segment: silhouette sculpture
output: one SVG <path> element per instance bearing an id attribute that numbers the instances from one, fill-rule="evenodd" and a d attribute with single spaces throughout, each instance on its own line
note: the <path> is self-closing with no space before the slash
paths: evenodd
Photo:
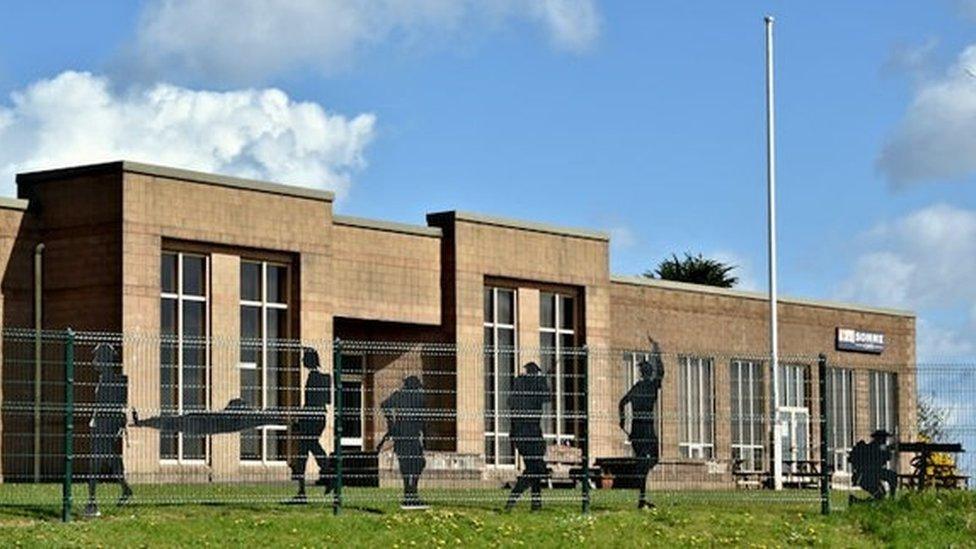
<path id="1" fill-rule="evenodd" d="M 426 504 L 420 499 L 418 492 L 419 480 L 426 466 L 424 451 L 425 424 L 423 415 L 424 409 L 424 396 L 422 383 L 417 376 L 408 376 L 403 383 L 403 387 L 392 394 L 380 405 L 387 423 L 387 432 L 376 447 L 378 452 L 387 440 L 393 440 L 393 448 L 396 455 L 403 480 L 404 492 L 402 505 L 403 509 L 416 509 L 425 508 Z"/>
<path id="2" fill-rule="evenodd" d="M 330 472 L 330 460 L 319 440 L 327 424 L 327 407 L 331 402 L 331 376 L 320 371 L 319 355 L 314 348 L 304 348 L 302 363 L 309 371 L 306 380 L 304 395 L 304 404 L 295 429 L 299 438 L 298 451 L 291 465 L 293 479 L 298 482 L 298 493 L 292 498 L 291 503 L 306 503 L 306 485 L 305 472 L 308 454 L 312 455 L 319 467 L 320 475 L 316 485 L 325 486 L 325 495 L 333 490 L 333 483 Z"/>
<path id="3" fill-rule="evenodd" d="M 868 492 L 874 500 L 881 500 L 887 496 L 894 497 L 897 489 L 898 479 L 896 472 L 887 467 L 892 457 L 892 452 L 886 441 L 893 435 L 883 430 L 878 430 L 871 434 L 871 442 L 859 441 L 851 450 L 848 459 L 852 465 L 853 471 L 852 480 L 854 485 L 859 487 Z M 872 501 L 858 499 L 851 494 L 848 499 L 852 502 Z"/>
<path id="4" fill-rule="evenodd" d="M 511 491 L 505 509 L 512 509 L 526 488 L 531 488 L 531 508 L 534 512 L 542 508 L 541 493 L 542 481 L 548 476 L 549 472 L 545 462 L 546 444 L 542 432 L 541 423 L 544 405 L 550 401 L 549 386 L 538 365 L 534 362 L 530 362 L 525 365 L 525 373 L 516 377 L 512 383 L 512 391 L 508 398 L 509 408 L 512 414 L 511 427 L 512 440 L 524 463 L 524 469 Z"/>
<path id="5" fill-rule="evenodd" d="M 178 415 L 163 415 L 146 418 L 140 418 L 138 410 L 133 409 L 133 425 L 137 427 L 143 427 L 195 435 L 208 435 L 230 433 L 271 425 L 284 426 L 288 424 L 288 420 L 279 413 L 260 410 L 248 406 L 242 398 L 235 398 L 230 400 L 224 410 L 216 412 L 198 411 L 190 412 Z"/>
<path id="6" fill-rule="evenodd" d="M 115 372 L 118 363 L 116 350 L 110 345 L 103 343 L 96 346 L 93 352 L 93 364 L 98 374 L 96 385 L 93 412 L 89 424 L 92 442 L 88 489 L 88 501 L 85 511 L 86 516 L 100 516 L 95 495 L 100 477 L 107 481 L 121 483 L 122 493 L 117 505 L 123 505 L 132 495 L 132 491 L 125 478 L 124 466 L 121 452 L 116 449 L 116 444 L 124 436 L 126 425 L 127 395 L 127 376 Z"/>
<path id="7" fill-rule="evenodd" d="M 626 394 L 620 401 L 618 406 L 620 429 L 625 430 L 625 409 L 627 404 L 631 404 L 631 429 L 628 435 L 635 457 L 639 460 L 634 474 L 641 478 L 637 508 L 654 507 L 654 504 L 646 500 L 646 487 L 648 474 L 659 461 L 659 441 L 655 423 L 655 409 L 664 375 L 664 369 L 657 343 L 653 343 L 653 349 L 650 359 L 640 362 L 639 369 L 641 378 Z"/>

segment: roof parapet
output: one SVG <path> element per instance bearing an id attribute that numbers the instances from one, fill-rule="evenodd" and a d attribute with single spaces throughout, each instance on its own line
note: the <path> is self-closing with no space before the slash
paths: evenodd
<path id="1" fill-rule="evenodd" d="M 350 216 L 338 215 L 333 215 L 333 223 L 337 225 L 353 227 L 397 233 L 438 238 L 442 237 L 442 230 L 437 227 L 431 227 L 363 218 Z"/>
<path id="2" fill-rule="evenodd" d="M 487 215 L 464 211 L 452 210 L 448 211 L 427 213 L 427 220 L 430 225 L 439 222 L 462 221 L 500 227 L 511 228 L 555 235 L 609 242 L 609 234 L 601 231 L 560 226 L 536 222 Z"/>
<path id="3" fill-rule="evenodd" d="M 0 197 L 0 209 L 4 209 L 22 211 L 26 211 L 29 205 L 29 201 L 25 199 L 6 197 Z"/>
<path id="4" fill-rule="evenodd" d="M 639 276 L 611 275 L 611 283 L 651 287 L 669 290 L 718 295 L 730 297 L 750 299 L 769 302 L 768 294 L 760 292 L 748 291 L 675 281 L 648 278 Z M 784 303 L 868 313 L 915 318 L 915 313 L 911 311 L 840 302 L 781 296 L 777 301 Z"/>
<path id="5" fill-rule="evenodd" d="M 16 175 L 16 181 L 18 185 L 112 172 L 127 172 L 224 187 L 331 202 L 334 201 L 334 194 L 328 191 L 264 181 L 156 165 L 125 160 L 111 162 L 23 173 Z"/>

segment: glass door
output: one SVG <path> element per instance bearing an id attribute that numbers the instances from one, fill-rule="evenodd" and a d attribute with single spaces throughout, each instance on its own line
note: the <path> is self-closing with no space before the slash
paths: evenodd
<path id="1" fill-rule="evenodd" d="M 342 380 L 343 400 L 342 429 L 341 444 L 344 450 L 350 450 L 358 452 L 363 450 L 363 419 L 363 380 Z"/>
<path id="2" fill-rule="evenodd" d="M 808 470 L 810 457 L 809 446 L 809 435 L 810 413 L 807 403 L 807 386 L 806 367 L 801 365 L 780 364 L 779 369 L 779 390 L 780 396 L 778 412 L 783 428 L 781 434 L 783 470 L 786 475 Z"/>

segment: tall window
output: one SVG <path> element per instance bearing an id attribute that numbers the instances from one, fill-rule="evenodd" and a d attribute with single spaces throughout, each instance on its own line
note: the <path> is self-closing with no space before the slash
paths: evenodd
<path id="1" fill-rule="evenodd" d="M 679 448 L 681 456 L 687 458 L 708 459 L 712 458 L 714 449 L 714 416 L 713 363 L 711 359 L 698 357 L 680 357 L 678 373 L 679 395 Z"/>
<path id="2" fill-rule="evenodd" d="M 517 349 L 516 329 L 517 307 L 515 290 L 506 288 L 486 287 L 484 291 L 485 397 L 485 452 L 486 464 L 494 466 L 515 466 L 514 448 L 510 436 L 510 412 L 508 401 L 516 369 Z"/>
<path id="3" fill-rule="evenodd" d="M 897 378 L 895 372 L 869 371 L 869 380 L 870 429 L 872 432 L 883 429 L 893 434 L 897 434 Z"/>
<path id="4" fill-rule="evenodd" d="M 831 449 L 834 471 L 846 471 L 850 468 L 847 458 L 854 443 L 854 408 L 853 375 L 852 370 L 846 368 L 830 367 L 827 374 L 828 443 Z"/>
<path id="5" fill-rule="evenodd" d="M 731 364 L 731 437 L 732 459 L 738 461 L 742 470 L 753 471 L 763 469 L 764 442 L 766 434 L 764 416 L 763 370 L 761 361 L 733 360 Z"/>
<path id="6" fill-rule="evenodd" d="M 208 340 L 209 331 L 208 306 L 208 260 L 205 256 L 174 252 L 163 252 L 161 260 L 161 298 L 160 401 L 162 414 L 177 414 L 204 410 L 208 407 L 209 384 L 209 363 Z M 206 459 L 206 436 L 179 433 L 163 430 L 160 434 L 160 456 L 162 460 L 201 461 Z"/>
<path id="7" fill-rule="evenodd" d="M 807 390 L 806 367 L 801 365 L 790 365 L 779 364 L 779 403 L 780 407 L 792 408 L 807 407 L 806 397 Z"/>
<path id="8" fill-rule="evenodd" d="M 625 351 L 622 357 L 622 363 L 625 382 L 625 387 L 624 392 L 621 397 L 641 379 L 639 368 L 641 362 L 650 360 L 651 353 L 640 351 Z M 657 398 L 655 406 L 654 411 L 653 409 L 655 429 L 658 434 L 659 445 L 658 449 L 660 453 L 660 442 L 662 430 L 661 420 L 662 416 L 661 411 L 661 399 Z M 628 404 L 624 411 L 624 430 L 627 434 L 631 432 L 631 424 L 633 416 L 632 404 Z M 625 444 L 630 444 L 629 439 Z M 616 401 L 612 404 L 616 407 Z"/>
<path id="9" fill-rule="evenodd" d="M 240 331 L 241 337 L 240 366 L 241 396 L 248 406 L 259 409 L 279 408 L 281 387 L 287 386 L 287 362 L 289 326 L 288 315 L 289 288 L 287 267 L 266 262 L 242 261 L 240 275 Z M 285 438 L 286 430 L 285 426 L 270 426 L 241 432 L 240 459 L 249 462 L 282 462 L 286 457 Z"/>
<path id="10" fill-rule="evenodd" d="M 575 302 L 573 297 L 555 293 L 541 292 L 540 297 L 540 343 L 541 367 L 548 379 L 551 393 L 551 400 L 544 411 L 544 433 L 546 437 L 559 443 L 574 443 L 581 428 L 583 405 L 581 361 L 577 349 L 575 313 Z"/>

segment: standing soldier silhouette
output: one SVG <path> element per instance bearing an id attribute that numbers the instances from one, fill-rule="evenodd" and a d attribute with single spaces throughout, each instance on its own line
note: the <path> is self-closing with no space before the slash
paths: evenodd
<path id="1" fill-rule="evenodd" d="M 534 362 L 530 362 L 525 365 L 525 373 L 516 377 L 512 383 L 512 391 L 508 398 L 509 408 L 512 414 L 511 425 L 511 434 L 512 440 L 525 465 L 523 472 L 518 478 L 509 496 L 505 509 L 510 510 L 527 488 L 531 488 L 532 499 L 531 508 L 534 512 L 542 508 L 541 485 L 548 472 L 545 462 L 546 444 L 542 432 L 541 423 L 544 405 L 550 400 L 549 386 L 538 365 Z"/>
<path id="2" fill-rule="evenodd" d="M 122 493 L 117 505 L 123 505 L 132 495 L 132 491 L 125 478 L 123 459 L 120 451 L 116 449 L 116 444 L 124 436 L 126 425 L 127 395 L 127 377 L 114 371 L 118 363 L 116 350 L 110 345 L 103 343 L 96 346 L 93 352 L 93 364 L 98 374 L 95 390 L 93 412 L 89 424 L 92 444 L 88 488 L 88 501 L 85 511 L 86 515 L 91 517 L 100 516 L 95 495 L 100 476 L 107 481 L 121 483 Z"/>
<path id="3" fill-rule="evenodd" d="M 295 430 L 298 436 L 298 451 L 292 463 L 292 478 L 298 482 L 298 492 L 289 502 L 301 504 L 307 502 L 305 472 L 308 455 L 311 453 L 319 467 L 320 476 L 315 485 L 324 485 L 326 495 L 334 488 L 329 473 L 329 458 L 319 440 L 327 424 L 327 407 L 331 402 L 331 376 L 320 371 L 319 355 L 315 349 L 306 347 L 303 351 L 302 363 L 309 371 L 306 380 L 304 395 L 304 405 L 295 426 Z"/>
<path id="4" fill-rule="evenodd" d="M 653 508 L 654 504 L 646 500 L 646 487 L 648 474 L 659 461 L 659 441 L 655 426 L 656 405 L 664 373 L 658 345 L 654 343 L 650 360 L 641 361 L 639 367 L 641 378 L 626 394 L 621 400 L 618 407 L 621 429 L 625 429 L 625 409 L 627 404 L 631 404 L 631 429 L 628 436 L 638 463 L 635 473 L 641 479 L 639 493 L 638 508 Z"/>
<path id="5" fill-rule="evenodd" d="M 423 417 L 424 407 L 424 397 L 422 383 L 417 376 L 409 376 L 404 380 L 403 387 L 396 391 L 380 405 L 387 422 L 387 432 L 377 446 L 377 452 L 387 440 L 392 439 L 401 474 L 403 478 L 404 492 L 402 507 L 406 509 L 416 509 L 425 508 L 426 504 L 419 498 L 418 491 L 419 479 L 426 466 L 424 451 L 425 422 Z"/>

